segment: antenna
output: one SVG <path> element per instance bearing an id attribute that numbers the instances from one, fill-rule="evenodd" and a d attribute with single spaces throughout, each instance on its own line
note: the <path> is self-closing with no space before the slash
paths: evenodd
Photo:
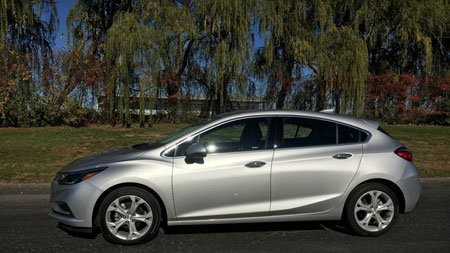
<path id="1" fill-rule="evenodd" d="M 320 112 L 325 113 L 334 114 L 335 112 L 335 108 L 331 108 L 329 109 L 325 109 L 320 111 Z"/>

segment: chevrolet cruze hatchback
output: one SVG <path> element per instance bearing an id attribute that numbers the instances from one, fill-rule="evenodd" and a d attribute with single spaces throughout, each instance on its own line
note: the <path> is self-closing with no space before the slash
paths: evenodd
<path id="1" fill-rule="evenodd" d="M 52 184 L 50 216 L 58 220 L 64 229 L 87 231 L 99 227 L 108 241 L 120 244 L 135 244 L 147 241 L 154 237 L 162 224 L 170 226 L 179 225 L 326 220 L 343 220 L 350 231 L 362 236 L 377 236 L 389 230 L 394 224 L 399 214 L 412 211 L 418 202 L 421 190 L 418 172 L 412 163 L 412 153 L 381 129 L 378 122 L 369 120 L 332 114 L 295 111 L 256 111 L 219 115 L 211 119 L 180 130 L 156 142 L 140 144 L 127 148 L 104 152 L 72 162 L 60 171 Z"/>

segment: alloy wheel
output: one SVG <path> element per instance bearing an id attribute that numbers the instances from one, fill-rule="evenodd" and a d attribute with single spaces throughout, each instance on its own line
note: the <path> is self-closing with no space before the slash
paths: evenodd
<path id="1" fill-rule="evenodd" d="M 109 205 L 105 215 L 106 225 L 110 232 L 116 237 L 123 240 L 135 240 L 145 235 L 149 230 L 153 222 L 153 212 L 149 205 L 143 198 L 133 195 L 125 195 L 117 198 Z"/>
<path id="2" fill-rule="evenodd" d="M 378 190 L 371 190 L 361 195 L 356 204 L 354 208 L 354 214 L 357 224 L 364 230 L 370 232 L 378 232 L 386 228 L 390 224 L 393 219 L 395 211 L 394 203 L 391 198 L 388 194 L 382 191 Z"/>

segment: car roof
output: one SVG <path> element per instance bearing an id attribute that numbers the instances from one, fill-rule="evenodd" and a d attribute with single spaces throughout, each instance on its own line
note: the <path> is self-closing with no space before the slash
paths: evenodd
<path id="1" fill-rule="evenodd" d="M 217 123 L 221 121 L 226 121 L 232 119 L 243 117 L 260 116 L 300 116 L 341 122 L 342 123 L 349 124 L 360 128 L 367 129 L 367 127 L 376 128 L 380 125 L 377 121 L 359 118 L 351 116 L 331 113 L 321 112 L 316 112 L 296 110 L 248 110 L 246 111 L 241 111 L 231 112 L 220 114 L 215 116 L 215 120 L 210 123 Z"/>

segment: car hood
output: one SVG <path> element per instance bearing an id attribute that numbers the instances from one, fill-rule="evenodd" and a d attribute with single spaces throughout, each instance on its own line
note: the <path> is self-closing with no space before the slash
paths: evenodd
<path id="1" fill-rule="evenodd" d="M 128 148 L 123 148 L 100 152 L 90 156 L 75 160 L 64 167 L 60 172 L 68 172 L 94 168 L 102 164 L 106 164 L 111 163 L 123 161 L 136 159 L 142 155 L 146 151 L 144 150 L 131 147 L 126 147 Z"/>

